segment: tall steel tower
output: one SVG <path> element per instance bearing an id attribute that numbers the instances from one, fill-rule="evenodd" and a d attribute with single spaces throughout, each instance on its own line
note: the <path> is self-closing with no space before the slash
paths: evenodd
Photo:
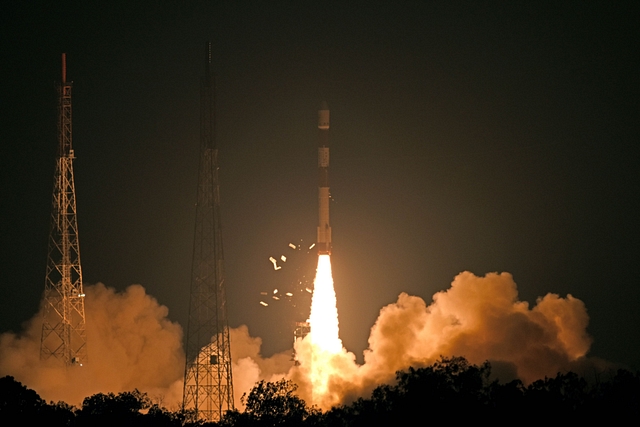
<path id="1" fill-rule="evenodd" d="M 78 236 L 75 187 L 73 169 L 74 151 L 72 145 L 72 104 L 71 100 L 72 82 L 66 82 L 66 56 L 62 53 L 62 81 L 57 87 L 59 96 L 58 111 L 58 141 L 59 145 L 55 171 L 52 204 L 51 224 L 46 272 L 44 298 L 44 313 L 41 342 L 41 359 L 48 359 L 52 356 L 63 361 L 67 365 L 81 365 L 87 361 L 84 298 Z"/>
<path id="2" fill-rule="evenodd" d="M 201 83 L 201 146 L 192 268 L 189 320 L 187 329 L 186 360 L 183 397 L 183 409 L 194 409 L 199 419 L 210 421 L 218 421 L 227 410 L 233 409 L 233 390 L 229 332 L 226 309 L 224 274 L 224 261 L 221 230 L 218 170 L 219 166 L 215 130 L 215 82 L 211 62 L 211 44 L 208 42 L 206 52 L 205 75 Z"/>

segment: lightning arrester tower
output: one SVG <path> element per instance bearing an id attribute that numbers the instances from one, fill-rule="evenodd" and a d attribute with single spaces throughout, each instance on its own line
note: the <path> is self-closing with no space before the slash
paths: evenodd
<path id="1" fill-rule="evenodd" d="M 67 365 L 81 365 L 87 362 L 84 298 L 78 234 L 75 187 L 73 169 L 74 152 L 72 144 L 72 104 L 71 99 L 72 83 L 66 80 L 66 55 L 62 53 L 62 81 L 57 87 L 59 96 L 58 111 L 58 148 L 52 200 L 51 227 L 50 232 L 43 304 L 44 308 L 41 342 L 41 359 L 58 358 Z"/>
<path id="2" fill-rule="evenodd" d="M 209 421 L 219 421 L 226 411 L 234 408 L 229 332 L 226 308 L 223 249 L 221 232 L 219 186 L 218 173 L 219 169 L 215 122 L 215 81 L 211 63 L 211 44 L 207 43 L 205 67 L 205 74 L 201 84 L 201 152 L 200 157 L 191 281 L 190 304 L 186 348 L 186 361 L 183 396 L 183 409 L 195 410 L 198 419 Z"/>

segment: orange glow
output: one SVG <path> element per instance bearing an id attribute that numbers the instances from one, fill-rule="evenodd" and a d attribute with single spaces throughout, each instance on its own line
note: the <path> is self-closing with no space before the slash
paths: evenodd
<path id="1" fill-rule="evenodd" d="M 308 321 L 310 325 L 310 332 L 306 339 L 309 343 L 309 354 L 300 362 L 308 368 L 310 382 L 312 387 L 313 401 L 320 401 L 325 399 L 328 392 L 328 384 L 331 376 L 337 374 L 332 362 L 335 356 L 341 353 L 343 349 L 339 336 L 338 317 L 336 305 L 336 297 L 333 285 L 330 257 L 329 255 L 319 255 L 318 264 L 313 292 L 310 317 Z"/>
<path id="2" fill-rule="evenodd" d="M 342 343 L 339 337 L 338 317 L 336 305 L 336 297 L 333 285 L 330 257 L 329 255 L 319 255 L 318 264 L 312 299 L 311 310 L 309 321 L 311 327 L 310 338 L 312 344 L 319 350 L 333 354 L 341 352 L 342 347 Z"/>

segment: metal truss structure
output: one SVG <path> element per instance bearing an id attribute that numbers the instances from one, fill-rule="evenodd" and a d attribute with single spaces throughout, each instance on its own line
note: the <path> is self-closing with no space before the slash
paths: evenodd
<path id="1" fill-rule="evenodd" d="M 183 410 L 193 410 L 199 419 L 207 421 L 219 421 L 226 410 L 234 409 L 231 359 L 226 305 L 224 271 L 224 261 L 221 230 L 220 213 L 218 152 L 215 135 L 215 82 L 211 64 L 211 47 L 210 42 L 207 46 L 206 72 L 201 85 L 201 145 L 192 266 L 189 318 L 186 343 L 186 361 L 183 397 Z"/>
<path id="2" fill-rule="evenodd" d="M 75 189 L 73 169 L 74 151 L 72 147 L 72 104 L 71 100 L 72 82 L 66 82 L 66 57 L 62 54 L 62 80 L 58 88 L 59 97 L 58 112 L 58 136 L 59 148 L 56 163 L 52 201 L 51 226 L 49 240 L 44 296 L 44 312 L 41 341 L 41 360 L 53 357 L 61 360 L 67 365 L 81 365 L 87 362 L 84 299 L 78 233 Z"/>

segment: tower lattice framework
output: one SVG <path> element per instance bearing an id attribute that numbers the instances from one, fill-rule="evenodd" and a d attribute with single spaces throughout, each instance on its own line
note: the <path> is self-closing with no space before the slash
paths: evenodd
<path id="1" fill-rule="evenodd" d="M 51 225 L 49 239 L 44 296 L 44 311 L 41 341 L 41 360 L 53 357 L 61 360 L 67 365 L 81 365 L 87 361 L 84 298 L 78 234 L 75 187 L 73 169 L 74 152 L 72 144 L 72 104 L 71 100 L 72 82 L 66 82 L 66 56 L 62 54 L 62 82 L 57 86 L 59 96 L 58 111 L 58 146 L 52 201 Z"/>
<path id="2" fill-rule="evenodd" d="M 218 421 L 226 411 L 234 408 L 231 360 L 225 291 L 223 246 L 221 232 L 219 186 L 218 174 L 219 168 L 215 129 L 215 81 L 211 64 L 211 45 L 207 44 L 206 72 L 201 84 L 201 153 L 200 157 L 192 267 L 189 319 L 187 331 L 186 350 L 186 361 L 183 397 L 183 408 L 194 410 L 199 419 L 210 421 Z"/>

